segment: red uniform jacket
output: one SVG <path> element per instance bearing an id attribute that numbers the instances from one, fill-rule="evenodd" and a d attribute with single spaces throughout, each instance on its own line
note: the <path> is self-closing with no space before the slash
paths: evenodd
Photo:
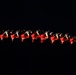
<path id="1" fill-rule="evenodd" d="M 35 39 L 39 38 L 40 37 L 35 34 L 37 33 L 32 33 L 31 35 L 32 41 L 33 43 Z"/>
<path id="2" fill-rule="evenodd" d="M 64 37 L 60 37 L 61 44 L 62 44 L 66 41 L 68 40 L 68 39 Z"/>
<path id="3" fill-rule="evenodd" d="M 59 39 L 53 35 L 51 37 L 50 35 L 50 40 L 51 40 L 53 44 L 54 42 L 55 41 Z"/>
<path id="4" fill-rule="evenodd" d="M 39 34 L 40 40 L 40 42 L 42 43 L 49 37 L 44 35 L 46 34 L 41 34 L 40 36 Z"/>
<path id="5" fill-rule="evenodd" d="M 24 39 L 26 39 L 30 37 L 24 34 L 20 34 L 22 35 L 20 36 L 23 43 Z"/>
<path id="6" fill-rule="evenodd" d="M 74 44 L 72 43 L 76 42 L 76 41 L 73 37 L 71 38 L 70 38 L 69 42 L 70 40 L 70 44 Z"/>

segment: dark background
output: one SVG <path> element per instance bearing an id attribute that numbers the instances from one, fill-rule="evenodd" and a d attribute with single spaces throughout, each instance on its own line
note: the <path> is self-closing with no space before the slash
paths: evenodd
<path id="1" fill-rule="evenodd" d="M 76 54 L 75 49 L 76 51 L 76 44 L 74 44 L 71 46 L 68 42 L 63 45 L 61 45 L 59 41 L 52 45 L 51 43 L 50 45 L 50 41 L 46 41 L 46 43 L 42 44 L 38 43 L 40 42 L 38 41 L 33 44 L 31 43 L 31 39 L 26 41 L 23 43 L 20 42 L 20 40 L 15 40 L 13 43 L 9 38 L 8 40 L 0 41 L 1 61 L 1 73 L 4 75 L 20 75 L 31 75 L 36 74 L 34 75 L 45 74 L 49 74 L 47 75 L 54 74 L 65 74 L 63 75 L 71 74 L 71 75 L 75 74 L 76 70 L 75 64 Z M 76 10 L 74 6 L 75 5 L 73 1 L 66 0 L 62 0 L 44 1 L 38 1 L 40 0 L 33 1 L 27 0 L 29 1 L 20 1 L 16 2 L 12 1 L 7 1 L 0 3 L 0 28 L 1 30 L 4 29 L 24 29 L 37 30 L 35 29 L 49 30 L 55 32 L 69 33 L 73 35 L 75 35 L 76 29 L 75 31 L 75 27 L 76 21 L 75 23 L 76 17 L 75 10 Z"/>

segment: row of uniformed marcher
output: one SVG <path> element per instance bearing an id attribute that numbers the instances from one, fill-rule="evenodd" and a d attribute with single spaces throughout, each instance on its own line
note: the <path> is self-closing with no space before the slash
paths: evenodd
<path id="1" fill-rule="evenodd" d="M 50 39 L 51 43 L 53 44 L 55 41 L 60 40 L 62 45 L 64 42 L 69 40 L 70 44 L 74 44 L 72 43 L 76 42 L 75 37 L 74 36 L 70 36 L 69 34 L 58 33 L 54 33 L 49 31 L 35 30 L 37 31 L 25 30 L 15 30 L 17 31 L 13 30 L 1 30 L 0 33 L 0 39 L 2 40 L 6 38 L 11 38 L 12 40 L 12 41 L 16 38 L 21 38 L 21 41 L 24 42 L 24 40 L 28 38 L 32 38 L 32 42 L 33 42 L 39 38 L 41 43 L 43 43 L 45 40 Z"/>

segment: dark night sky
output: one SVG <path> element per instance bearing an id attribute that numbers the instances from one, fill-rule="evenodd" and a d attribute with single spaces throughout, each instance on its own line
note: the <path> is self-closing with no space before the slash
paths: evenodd
<path id="1" fill-rule="evenodd" d="M 73 1 L 69 1 L 69 0 L 68 1 L 60 0 L 54 1 L 56 0 L 50 1 L 41 1 L 37 0 L 39 1 L 23 1 L 16 3 L 18 2 L 12 2 L 8 4 L 7 5 L 5 1 L 5 3 L 0 5 L 0 9 L 1 7 L 0 11 L 1 15 L 0 13 L 0 28 L 11 29 L 11 28 L 13 29 L 18 28 L 16 29 L 20 28 L 19 29 L 21 28 L 24 29 L 22 28 L 27 29 L 47 29 L 47 30 L 49 29 L 53 31 L 70 32 L 75 32 L 75 12 L 74 5 Z"/>

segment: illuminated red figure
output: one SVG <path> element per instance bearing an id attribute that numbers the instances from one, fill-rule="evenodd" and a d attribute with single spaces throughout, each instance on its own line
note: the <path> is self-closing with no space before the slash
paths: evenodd
<path id="1" fill-rule="evenodd" d="M 39 38 L 39 34 L 37 30 L 35 33 L 34 31 L 31 35 L 32 41 L 33 42 L 37 39 Z"/>
<path id="2" fill-rule="evenodd" d="M 50 35 L 50 39 L 52 44 L 57 40 L 59 39 L 58 36 L 58 34 L 55 35 L 51 33 Z"/>
<path id="3" fill-rule="evenodd" d="M 72 45 L 74 42 L 74 38 L 72 36 L 70 39 L 70 44 Z"/>
<path id="4" fill-rule="evenodd" d="M 45 37 L 47 37 L 43 34 L 41 34 L 40 37 L 40 41 L 42 44 L 45 40 Z"/>
<path id="5" fill-rule="evenodd" d="M 3 34 L 4 30 L 3 30 L 1 31 L 0 32 L 0 39 L 3 40 L 4 36 L 4 32 Z"/>
<path id="6" fill-rule="evenodd" d="M 27 30 L 26 32 L 21 34 L 20 36 L 21 38 L 21 42 L 24 42 L 24 40 L 30 37 L 29 34 L 29 32 Z"/>
<path id="7" fill-rule="evenodd" d="M 0 39 L 3 40 L 4 38 L 8 38 L 8 32 L 6 30 L 5 32 L 0 34 Z"/>
<path id="8" fill-rule="evenodd" d="M 19 38 L 18 31 L 15 32 L 17 33 L 10 32 L 10 36 L 12 40 L 12 42 L 15 38 Z"/>
<path id="9" fill-rule="evenodd" d="M 44 33 L 39 35 L 40 41 L 42 44 L 47 38 L 48 40 L 48 32 L 46 32 Z"/>
<path id="10" fill-rule="evenodd" d="M 75 37 L 70 37 L 70 39 L 69 40 L 71 45 L 75 42 L 76 42 L 76 40 L 73 38 Z"/>
<path id="11" fill-rule="evenodd" d="M 12 40 L 12 41 L 16 38 L 20 38 L 14 34 L 11 34 L 10 36 Z"/>
<path id="12" fill-rule="evenodd" d="M 3 40 L 4 36 L 4 34 L 0 34 L 0 39 Z"/>
<path id="13" fill-rule="evenodd" d="M 60 40 L 62 45 L 64 42 L 69 40 L 66 33 L 65 35 L 60 34 Z"/>

